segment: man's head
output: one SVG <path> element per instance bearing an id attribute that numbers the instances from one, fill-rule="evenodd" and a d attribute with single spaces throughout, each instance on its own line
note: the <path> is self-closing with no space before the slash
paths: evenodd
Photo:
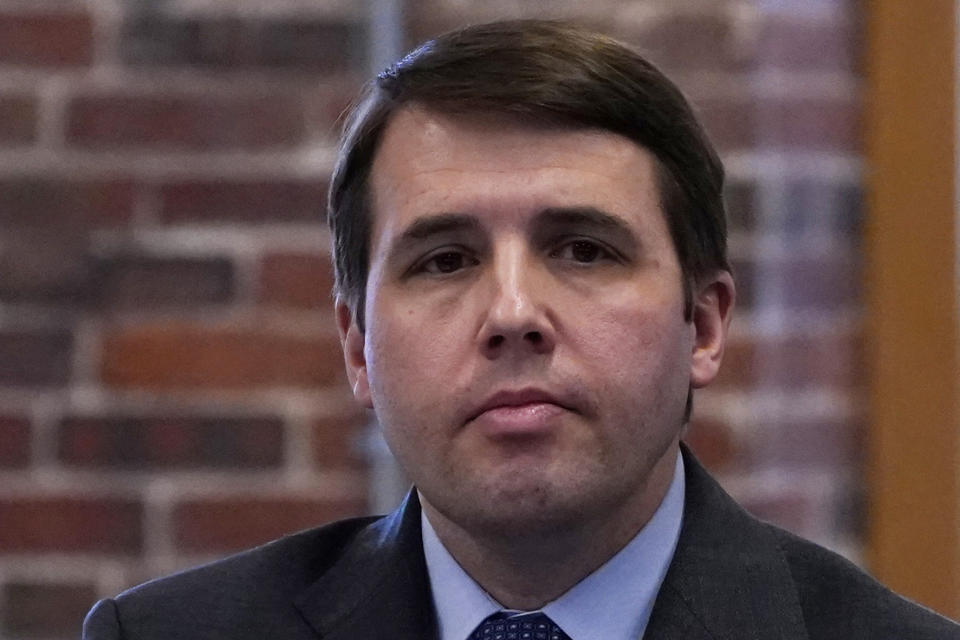
<path id="1" fill-rule="evenodd" d="M 607 546 L 643 525 L 672 477 L 679 433 L 686 419 L 690 389 L 710 383 L 719 368 L 734 293 L 726 266 L 721 167 L 678 91 L 646 62 L 610 40 L 553 23 L 519 22 L 474 27 L 423 46 L 383 75 L 351 119 L 330 194 L 339 292 L 337 313 L 349 378 L 356 398 L 376 412 L 389 445 L 419 489 L 428 515 L 471 533 L 542 536 L 547 532 L 590 526 Z"/>
<path id="2" fill-rule="evenodd" d="M 689 318 L 692 286 L 704 275 L 719 269 L 729 270 L 726 255 L 726 224 L 722 194 L 724 173 L 720 161 L 686 101 L 674 84 L 642 57 L 611 39 L 563 23 L 540 21 L 515 21 L 481 25 L 443 35 L 420 46 L 374 80 L 348 119 L 330 190 L 328 217 L 334 240 L 336 294 L 349 305 L 361 330 L 364 326 L 364 298 L 369 265 L 370 219 L 368 176 L 386 125 L 401 108 L 414 103 L 447 114 L 498 113 L 538 126 L 605 129 L 632 140 L 654 154 L 661 201 L 683 273 L 686 299 L 685 314 Z"/>

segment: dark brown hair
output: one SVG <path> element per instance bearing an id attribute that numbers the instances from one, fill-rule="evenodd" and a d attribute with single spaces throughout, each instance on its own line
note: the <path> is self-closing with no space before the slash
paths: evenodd
<path id="1" fill-rule="evenodd" d="M 346 121 L 329 192 L 328 219 L 332 231 L 336 293 L 347 302 L 361 331 L 364 326 L 364 298 L 369 266 L 371 219 L 368 194 L 368 178 L 379 142 L 390 118 L 405 105 L 413 103 L 445 113 L 471 112 L 498 113 L 528 121 L 561 127 L 605 129 L 630 139 L 656 156 L 661 203 L 684 276 L 687 319 L 692 311 L 692 286 L 702 277 L 729 267 L 726 256 L 726 222 L 722 194 L 724 174 L 720 160 L 680 90 L 647 60 L 617 41 L 567 23 L 537 20 L 520 20 L 482 24 L 447 33 L 424 43 L 371 81 Z"/>

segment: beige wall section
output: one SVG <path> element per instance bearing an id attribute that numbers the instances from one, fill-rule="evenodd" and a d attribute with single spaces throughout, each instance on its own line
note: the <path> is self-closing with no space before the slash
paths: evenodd
<path id="1" fill-rule="evenodd" d="M 871 373 L 869 474 L 870 508 L 868 556 L 872 571 L 891 587 L 949 616 L 960 617 L 960 439 L 958 337 L 954 171 L 955 112 L 954 107 L 954 0 L 874 0 L 863 3 L 867 19 L 867 178 L 868 192 L 866 289 L 867 293 L 868 369 Z"/>

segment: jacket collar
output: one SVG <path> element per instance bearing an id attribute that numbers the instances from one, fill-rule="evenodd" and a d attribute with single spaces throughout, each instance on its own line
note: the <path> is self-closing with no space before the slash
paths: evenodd
<path id="1" fill-rule="evenodd" d="M 801 608 L 790 570 L 776 540 L 768 528 L 751 517 L 728 496 L 696 460 L 686 447 L 682 445 L 687 481 L 684 520 L 674 557 L 658 596 L 644 640 L 664 640 L 682 637 L 688 640 L 722 639 L 755 640 L 775 638 L 783 640 L 808 640 Z"/>
<path id="2" fill-rule="evenodd" d="M 411 491 L 396 511 L 360 530 L 335 564 L 297 598 L 295 603 L 306 620 L 324 640 L 388 639 L 397 640 L 422 640 L 436 637 L 430 590 L 422 548 L 420 524 L 420 506 L 415 492 Z"/>

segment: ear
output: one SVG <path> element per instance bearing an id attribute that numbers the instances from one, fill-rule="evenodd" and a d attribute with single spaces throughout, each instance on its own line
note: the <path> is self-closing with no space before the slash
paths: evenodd
<path id="1" fill-rule="evenodd" d="M 343 300 L 338 297 L 335 304 L 335 312 L 344 358 L 348 380 L 355 398 L 364 408 L 373 409 L 364 351 L 365 343 L 365 336 L 355 322 L 350 308 Z"/>
<path id="2" fill-rule="evenodd" d="M 731 273 L 722 269 L 708 279 L 702 280 L 696 285 L 692 322 L 695 333 L 691 364 L 691 387 L 696 388 L 704 387 L 714 380 L 719 370 L 728 333 L 735 297 L 735 288 Z"/>

